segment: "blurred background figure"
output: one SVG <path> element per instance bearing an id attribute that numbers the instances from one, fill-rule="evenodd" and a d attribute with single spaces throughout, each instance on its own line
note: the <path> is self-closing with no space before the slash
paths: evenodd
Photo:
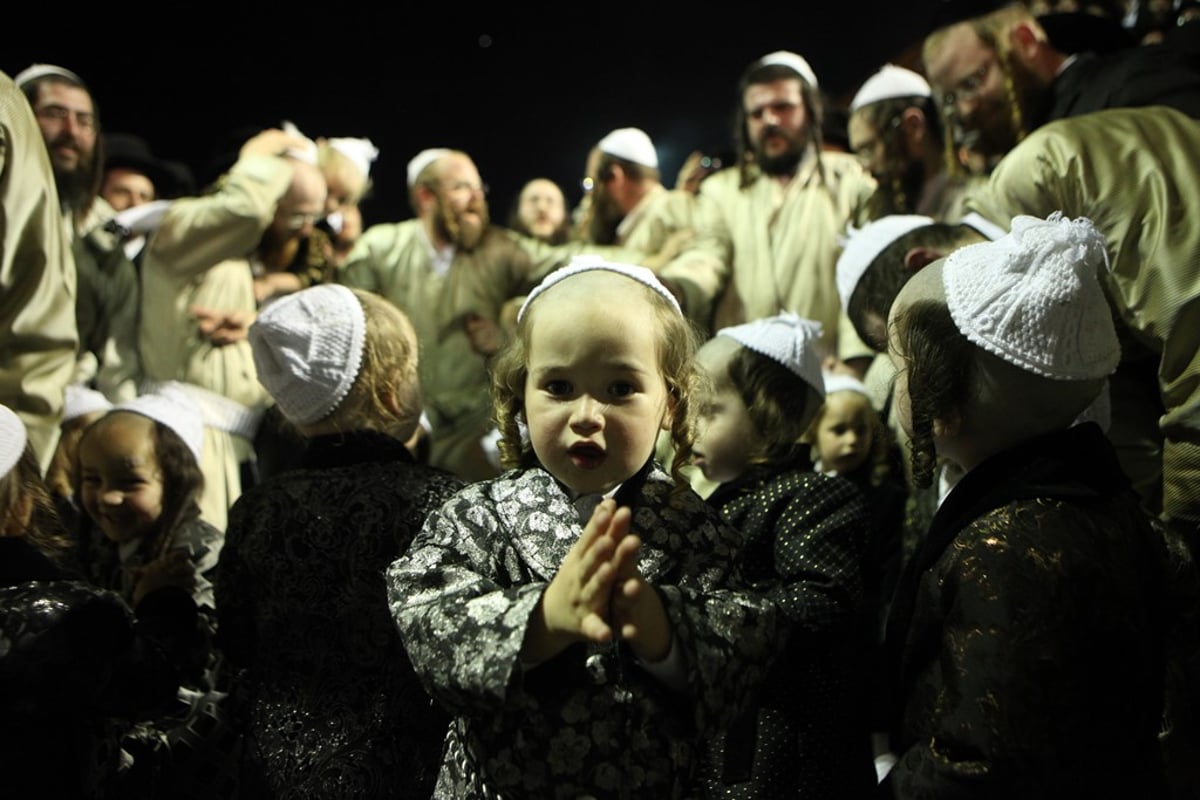
<path id="1" fill-rule="evenodd" d="M 509 227 L 520 234 L 538 239 L 550 245 L 560 245 L 566 243 L 570 236 L 570 225 L 564 193 L 555 182 L 547 178 L 534 178 L 524 185 L 510 214 Z"/>
<path id="2" fill-rule="evenodd" d="M 117 212 L 107 228 L 123 240 L 123 248 L 127 257 L 137 266 L 148 233 L 153 230 L 170 200 L 196 193 L 195 180 L 189 167 L 181 162 L 162 159 L 155 156 L 146 140 L 139 136 L 127 133 L 106 132 L 103 137 L 106 156 L 99 195 Z"/>

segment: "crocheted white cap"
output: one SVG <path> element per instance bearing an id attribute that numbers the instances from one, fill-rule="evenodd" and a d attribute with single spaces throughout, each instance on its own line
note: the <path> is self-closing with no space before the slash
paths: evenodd
<path id="1" fill-rule="evenodd" d="M 18 88 L 24 90 L 29 83 L 45 77 L 52 76 L 62 78 L 86 88 L 85 82 L 75 73 L 63 67 L 50 64 L 36 63 L 19 72 L 13 79 Z"/>
<path id="2" fill-rule="evenodd" d="M 360 171 L 364 177 L 369 177 L 371 164 L 376 160 L 379 154 L 378 148 L 367 138 L 336 137 L 328 140 L 330 147 L 347 157 Z"/>
<path id="3" fill-rule="evenodd" d="M 891 64 L 886 64 L 863 83 L 849 104 L 849 111 L 853 112 L 864 106 L 891 99 L 913 97 L 932 98 L 932 89 L 928 82 L 919 74 L 909 69 Z"/>
<path id="4" fill-rule="evenodd" d="M 349 288 L 336 284 L 319 284 L 284 296 L 268 304 L 249 328 L 248 336 L 259 381 L 271 395 L 284 415 L 295 424 L 306 425 L 319 421 L 334 411 L 350 391 L 361 368 L 366 332 L 365 312 L 360 301 Z"/>
<path id="5" fill-rule="evenodd" d="M 141 394 L 129 400 L 114 404 L 112 411 L 124 411 L 136 413 L 161 423 L 171 429 L 182 439 L 199 463 L 201 459 L 204 427 L 203 412 L 189 394 L 185 386 L 177 382 L 166 382 L 155 385 L 152 391 Z"/>
<path id="6" fill-rule="evenodd" d="M 626 127 L 613 130 L 599 141 L 598 148 L 601 152 L 654 169 L 658 169 L 659 163 L 657 154 L 654 144 L 648 135 L 639 128 L 631 127 Z"/>
<path id="7" fill-rule="evenodd" d="M 642 266 L 607 261 L 597 255 L 587 254 L 576 256 L 566 265 L 550 273 L 527 295 L 518 312 L 517 321 L 521 321 L 533 300 L 547 289 L 565 279 L 583 272 L 598 270 L 610 271 L 624 275 L 647 286 L 667 299 L 677 312 L 682 313 L 678 300 L 650 269 Z"/>
<path id="8" fill-rule="evenodd" d="M 786 311 L 770 317 L 762 318 L 738 325 L 719 329 L 716 335 L 731 338 L 751 350 L 774 360 L 800 377 L 823 397 L 826 391 L 821 366 L 821 360 L 814 346 L 821 336 L 822 327 L 819 322 L 802 318 L 793 312 Z"/>
<path id="9" fill-rule="evenodd" d="M 819 88 L 817 77 L 809 63 L 801 56 L 791 51 L 779 50 L 768 54 L 759 59 L 756 66 L 779 65 L 789 67 L 814 88 Z"/>
<path id="10" fill-rule="evenodd" d="M 114 406 L 103 393 L 82 384 L 71 384 L 66 387 L 64 394 L 64 407 L 62 423 L 93 413 L 109 410 Z"/>
<path id="11" fill-rule="evenodd" d="M 407 179 L 408 187 L 411 188 L 416 184 L 418 178 L 423 170 L 436 160 L 452 152 L 447 148 L 430 148 L 421 151 L 408 162 L 407 169 Z"/>
<path id="12" fill-rule="evenodd" d="M 849 226 L 842 240 L 843 248 L 836 265 L 836 282 L 843 310 L 847 310 L 850 299 L 859 281 L 875 259 L 885 248 L 910 231 L 935 223 L 933 218 L 921 215 L 888 215 L 873 221 L 860 228 Z"/>
<path id="13" fill-rule="evenodd" d="M 823 374 L 826 395 L 841 391 L 849 391 L 858 393 L 870 399 L 871 395 L 864 383 L 850 375 L 826 371 Z"/>
<path id="14" fill-rule="evenodd" d="M 23 422 L 8 406 L 0 405 L 0 477 L 7 475 L 23 455 L 27 441 L 27 431 Z"/>
<path id="15" fill-rule="evenodd" d="M 1056 380 L 1083 380 L 1104 377 L 1115 371 L 1120 355 L 1112 314 L 1099 281 L 1098 269 L 1109 266 L 1105 240 L 1088 218 L 1069 219 L 1056 211 L 1045 220 L 1025 215 L 1013 217 L 1010 234 L 996 241 L 965 246 L 948 255 L 943 267 L 943 282 L 948 308 L 957 327 L 972 343 L 1025 370 Z"/>

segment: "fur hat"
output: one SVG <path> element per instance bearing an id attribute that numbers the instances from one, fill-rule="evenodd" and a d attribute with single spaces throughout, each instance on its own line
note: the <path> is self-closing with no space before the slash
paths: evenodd
<path id="1" fill-rule="evenodd" d="M 849 227 L 843 241 L 843 248 L 836 264 L 836 283 L 843 310 L 847 310 L 850 299 L 859 281 L 871 264 L 886 247 L 913 230 L 936 223 L 933 218 L 921 215 L 888 215 L 873 221 L 860 228 Z"/>
<path id="2" fill-rule="evenodd" d="M 716 335 L 733 339 L 748 349 L 774 360 L 797 375 L 823 397 L 826 391 L 819 357 L 814 346 L 821 336 L 823 326 L 818 322 L 802 318 L 793 312 L 782 312 L 777 315 L 718 330 Z"/>
<path id="3" fill-rule="evenodd" d="M 28 440 L 26 427 L 21 419 L 11 409 L 4 405 L 0 405 L 0 477 L 7 475 L 22 457 Z"/>
<path id="4" fill-rule="evenodd" d="M 361 302 L 349 288 L 336 284 L 318 284 L 272 301 L 266 306 L 249 329 L 248 336 L 259 380 L 288 419 L 298 425 L 312 424 L 331 414 L 349 393 L 361 368 L 366 335 L 366 318 Z"/>
<path id="5" fill-rule="evenodd" d="M 654 169 L 658 169 L 659 163 L 657 153 L 653 143 L 649 136 L 639 128 L 627 127 L 614 130 L 601 139 L 597 148 L 602 152 L 638 164 Z"/>
<path id="6" fill-rule="evenodd" d="M 925 78 L 911 70 L 891 64 L 886 64 L 864 82 L 849 104 L 849 109 L 851 113 L 865 106 L 891 99 L 914 97 L 927 98 L 932 97 L 932 88 Z"/>
<path id="7" fill-rule="evenodd" d="M 1105 240 L 1088 218 L 1069 219 L 1056 211 L 1045 220 L 1025 215 L 1014 217 L 1009 235 L 996 241 L 965 246 L 948 255 L 943 266 L 943 282 L 947 305 L 957 327 L 971 342 L 1006 361 L 1035 374 L 1058 380 L 1085 380 L 1105 377 L 1114 371 L 1121 356 L 1111 310 L 1099 281 L 1098 271 L 1109 266 Z"/>
<path id="8" fill-rule="evenodd" d="M 188 393 L 184 385 L 176 382 L 167 382 L 155 385 L 154 390 L 114 405 L 112 411 L 125 411 L 142 415 L 165 425 L 172 430 L 182 439 L 199 463 L 202 456 L 204 423 L 201 409 Z"/>
<path id="9" fill-rule="evenodd" d="M 667 299 L 682 316 L 682 311 L 677 299 L 652 271 L 646 267 L 605 261 L 601 256 L 589 255 L 577 255 L 566 265 L 550 273 L 528 295 L 520 307 L 517 317 L 518 323 L 522 320 L 529 306 L 535 298 L 547 289 L 567 278 L 586 271 L 602 270 L 619 273 L 647 286 Z"/>

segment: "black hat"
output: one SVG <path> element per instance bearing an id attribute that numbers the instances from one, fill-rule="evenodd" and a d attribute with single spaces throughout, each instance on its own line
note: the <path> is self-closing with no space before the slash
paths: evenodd
<path id="1" fill-rule="evenodd" d="M 190 169 L 184 163 L 160 159 L 153 154 L 145 140 L 133 134 L 106 132 L 104 136 L 105 154 L 104 166 L 106 170 L 114 168 L 126 168 L 142 173 L 153 183 L 158 197 L 167 199 L 192 194 L 195 190 L 195 182 Z"/>

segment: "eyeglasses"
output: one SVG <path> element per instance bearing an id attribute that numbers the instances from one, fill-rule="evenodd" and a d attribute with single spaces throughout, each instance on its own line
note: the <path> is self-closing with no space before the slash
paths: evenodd
<path id="1" fill-rule="evenodd" d="M 969 101 L 977 99 L 992 69 L 996 63 L 996 57 L 993 52 L 981 66 L 958 82 L 952 90 L 946 92 L 943 96 L 942 101 L 945 107 L 952 107 L 961 101 Z"/>
<path id="2" fill-rule="evenodd" d="M 96 130 L 96 116 L 91 112 L 73 111 L 61 105 L 51 104 L 37 109 L 36 116 L 42 119 L 63 122 L 73 119 L 75 125 L 81 129 L 92 131 Z"/>
<path id="3" fill-rule="evenodd" d="M 310 213 L 295 213 L 286 217 L 286 225 L 288 230 L 294 231 L 298 231 L 311 224 L 315 224 L 321 217 L 321 215 Z"/>

